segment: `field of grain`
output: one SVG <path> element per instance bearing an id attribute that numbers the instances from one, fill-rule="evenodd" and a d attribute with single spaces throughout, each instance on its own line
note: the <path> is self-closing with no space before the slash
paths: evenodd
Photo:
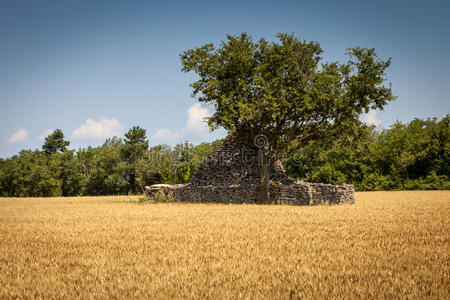
<path id="1" fill-rule="evenodd" d="M 0 199 L 0 298 L 31 297 L 55 298 L 76 297 L 115 298 L 119 297 L 192 298 L 286 298 L 293 297 L 322 298 L 326 297 L 341 298 L 432 298 L 449 299 L 450 209 L 450 191 L 378 192 L 356 193 L 356 205 L 302 207 L 267 205 L 163 204 L 137 204 L 135 198 L 115 197 Z"/>

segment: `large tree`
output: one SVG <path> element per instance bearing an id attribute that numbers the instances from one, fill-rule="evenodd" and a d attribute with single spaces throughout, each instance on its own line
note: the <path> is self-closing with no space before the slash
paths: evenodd
<path id="1" fill-rule="evenodd" d="M 270 42 L 264 39 L 254 42 L 248 34 L 243 33 L 239 36 L 227 35 L 227 39 L 217 48 L 211 43 L 181 53 L 182 71 L 187 72 L 194 71 L 200 78 L 191 84 L 194 96 L 198 96 L 199 101 L 212 104 L 215 109 L 214 114 L 207 121 L 212 129 L 220 126 L 249 143 L 256 139 L 263 137 L 264 144 L 261 148 L 269 158 L 261 169 L 262 196 L 267 200 L 269 179 L 275 162 L 275 155 L 286 150 L 288 145 L 295 145 L 291 149 L 302 148 L 306 142 L 352 129 L 358 121 L 360 114 L 371 109 L 382 109 L 387 102 L 395 99 L 389 87 L 385 85 L 385 72 L 390 64 L 390 59 L 385 60 L 379 59 L 374 50 L 356 47 L 347 49 L 348 60 L 344 62 L 320 63 L 322 50 L 318 42 L 301 41 L 293 35 L 277 34 L 278 42 Z"/>

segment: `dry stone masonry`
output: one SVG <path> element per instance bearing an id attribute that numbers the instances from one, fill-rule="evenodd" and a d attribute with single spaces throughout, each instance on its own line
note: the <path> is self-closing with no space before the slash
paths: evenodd
<path id="1" fill-rule="evenodd" d="M 258 148 L 247 146 L 228 136 L 223 142 L 222 147 L 211 155 L 207 160 L 203 162 L 193 176 L 191 183 L 175 185 L 154 185 L 146 188 L 147 197 L 153 197 L 159 194 L 169 197 L 181 202 L 210 202 L 233 203 L 258 203 L 258 196 L 260 177 L 260 167 L 258 159 Z M 342 204 L 355 202 L 353 185 L 336 185 L 316 183 L 309 183 L 290 178 L 286 174 L 280 162 L 277 162 L 270 178 L 270 202 L 281 204 L 298 205 L 331 204 Z"/>

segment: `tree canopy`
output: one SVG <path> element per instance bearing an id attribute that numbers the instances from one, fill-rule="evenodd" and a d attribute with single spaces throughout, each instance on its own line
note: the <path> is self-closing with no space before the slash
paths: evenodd
<path id="1" fill-rule="evenodd" d="M 294 139 L 300 146 L 309 140 L 318 138 L 325 132 L 340 132 L 344 129 L 352 127 L 358 120 L 361 113 L 375 108 L 382 109 L 387 102 L 395 99 L 390 88 L 385 86 L 385 72 L 390 64 L 390 59 L 380 60 L 374 50 L 356 47 L 347 49 L 348 61 L 343 63 L 336 62 L 320 64 L 322 50 L 318 42 L 301 41 L 293 35 L 285 34 L 277 34 L 278 42 L 269 42 L 263 38 L 256 42 L 246 32 L 238 36 L 228 35 L 218 48 L 211 44 L 188 50 L 180 55 L 184 72 L 194 71 L 200 78 L 192 84 L 193 96 L 198 96 L 198 101 L 213 104 L 215 111 L 208 121 L 212 129 L 221 126 L 231 133 L 245 136 L 251 141 L 256 135 L 263 134 L 267 136 L 273 150 L 285 149 Z"/>
<path id="2" fill-rule="evenodd" d="M 256 42 L 246 32 L 238 36 L 227 35 L 227 39 L 217 48 L 211 43 L 181 53 L 182 71 L 196 73 L 200 78 L 191 84 L 194 96 L 198 96 L 198 101 L 212 104 L 216 110 L 207 122 L 213 130 L 220 126 L 250 143 L 261 134 L 268 141 L 263 150 L 269 155 L 269 164 L 262 168 L 262 179 L 267 190 L 274 157 L 278 152 L 288 150 L 291 143 L 296 145 L 290 149 L 302 148 L 307 141 L 319 139 L 326 135 L 341 133 L 350 130 L 358 125 L 360 114 L 371 109 L 382 109 L 387 102 L 395 99 L 390 88 L 385 85 L 385 72 L 390 64 L 390 59 L 383 60 L 378 57 L 374 49 L 356 47 L 347 49 L 348 60 L 344 62 L 320 63 L 322 50 L 318 42 L 301 41 L 293 35 L 285 34 L 277 34 L 278 42 L 269 42 L 263 38 Z"/>
<path id="3" fill-rule="evenodd" d="M 146 130 L 138 126 L 133 126 L 125 135 L 124 144 L 121 149 L 122 157 L 127 164 L 125 170 L 126 178 L 128 182 L 129 190 L 133 193 L 137 193 L 137 187 L 140 186 L 141 188 L 141 192 L 143 192 L 144 187 L 141 180 L 137 175 L 138 171 L 137 169 L 139 160 L 148 149 L 149 145 L 146 134 Z"/>
<path id="4" fill-rule="evenodd" d="M 63 133 L 60 129 L 56 129 L 49 135 L 45 138 L 45 141 L 42 147 L 43 151 L 47 154 L 50 154 L 58 152 L 64 152 L 70 144 L 70 142 L 65 140 L 64 134 Z"/>
<path id="5" fill-rule="evenodd" d="M 123 151 L 123 156 L 126 161 L 132 162 L 136 162 L 143 154 L 147 150 L 149 146 L 149 142 L 146 135 L 146 130 L 138 126 L 133 126 L 125 135 Z"/>

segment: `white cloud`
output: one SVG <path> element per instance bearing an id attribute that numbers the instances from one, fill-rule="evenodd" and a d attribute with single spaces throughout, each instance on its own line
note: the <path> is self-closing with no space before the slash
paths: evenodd
<path id="1" fill-rule="evenodd" d="M 155 134 L 155 138 L 165 140 L 178 140 L 182 135 L 180 131 L 173 132 L 166 128 L 165 128 L 158 130 Z"/>
<path id="2" fill-rule="evenodd" d="M 25 129 L 20 129 L 6 140 L 10 144 L 14 144 L 21 143 L 25 142 L 29 140 L 29 135 L 27 130 Z"/>
<path id="3" fill-rule="evenodd" d="M 187 111 L 188 118 L 186 122 L 185 127 L 181 129 L 176 131 L 172 131 L 166 128 L 161 129 L 156 132 L 154 137 L 161 140 L 170 141 L 179 140 L 182 138 L 203 137 L 207 136 L 209 132 L 209 128 L 206 122 L 205 123 L 205 118 L 211 116 L 211 113 L 207 107 L 201 106 L 198 102 L 188 108 Z"/>
<path id="4" fill-rule="evenodd" d="M 82 126 L 74 130 L 72 134 L 72 138 L 77 139 L 102 139 L 121 135 L 123 127 L 117 118 L 103 118 L 99 121 L 91 120 L 93 119 L 88 118 Z"/>
<path id="5" fill-rule="evenodd" d="M 362 116 L 363 122 L 364 122 L 369 125 L 374 125 L 377 127 L 378 127 L 382 124 L 381 120 L 376 117 L 376 110 L 372 109 L 367 113 L 362 115 L 364 116 Z"/>
<path id="6" fill-rule="evenodd" d="M 41 133 L 41 136 L 40 134 L 38 138 L 39 140 L 40 141 L 44 141 L 44 139 L 48 136 L 53 133 L 54 129 L 49 129 Z"/>
<path id="7" fill-rule="evenodd" d="M 210 117 L 211 114 L 207 107 L 202 107 L 198 102 L 187 109 L 188 117 L 186 124 L 186 130 L 191 133 L 201 136 L 203 136 L 209 132 L 209 128 L 206 122 L 205 123 L 205 118 Z"/>

